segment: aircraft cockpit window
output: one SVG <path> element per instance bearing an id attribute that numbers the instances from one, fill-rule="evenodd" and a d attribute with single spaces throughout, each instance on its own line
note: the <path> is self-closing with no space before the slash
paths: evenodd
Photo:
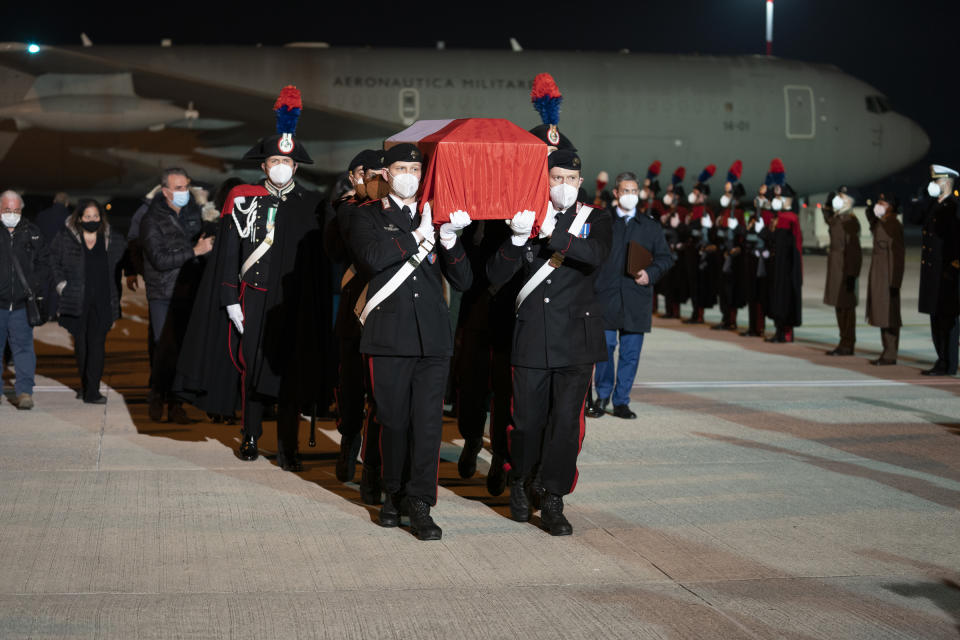
<path id="1" fill-rule="evenodd" d="M 868 111 L 872 113 L 882 114 L 891 111 L 890 103 L 886 97 L 882 96 L 866 96 L 866 106 Z"/>

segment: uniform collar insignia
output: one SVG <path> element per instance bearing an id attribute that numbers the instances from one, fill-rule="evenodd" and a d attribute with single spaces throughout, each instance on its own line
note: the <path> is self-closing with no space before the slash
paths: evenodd
<path id="1" fill-rule="evenodd" d="M 273 183 L 268 180 L 263 184 L 270 194 L 277 197 L 282 197 L 287 195 L 294 190 L 296 185 L 294 181 L 292 181 L 285 187 L 281 189 L 274 186 Z"/>

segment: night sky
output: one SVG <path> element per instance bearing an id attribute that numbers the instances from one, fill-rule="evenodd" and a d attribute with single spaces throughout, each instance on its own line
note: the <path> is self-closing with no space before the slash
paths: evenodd
<path id="1" fill-rule="evenodd" d="M 199 3 L 75 3 L 67 9 L 39 3 L 35 12 L 22 3 L 7 3 L 0 18 L 0 40 L 60 45 L 79 44 L 81 30 L 97 44 L 157 44 L 165 36 L 180 44 L 278 45 L 294 41 L 323 41 L 335 46 L 376 46 L 433 47 L 442 39 L 448 48 L 509 48 L 509 37 L 515 37 L 525 49 L 565 49 L 667 53 L 754 54 L 764 52 L 764 0 L 663 0 L 659 2 L 604 2 L 602 11 L 592 10 L 598 3 L 582 3 L 580 12 L 558 3 L 461 3 L 395 2 L 387 4 L 337 3 L 235 3 L 229 12 Z M 886 180 L 884 186 L 907 196 L 925 181 L 925 165 L 937 161 L 960 169 L 960 133 L 958 129 L 957 73 L 960 60 L 960 2 L 903 1 L 776 0 L 774 54 L 780 57 L 834 65 L 874 86 L 889 97 L 895 110 L 917 121 L 929 134 L 932 144 L 928 159 Z"/>

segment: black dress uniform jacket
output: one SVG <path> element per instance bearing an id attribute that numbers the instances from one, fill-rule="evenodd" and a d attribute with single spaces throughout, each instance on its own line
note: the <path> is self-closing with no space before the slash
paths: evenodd
<path id="1" fill-rule="evenodd" d="M 596 300 L 594 286 L 601 266 L 610 253 L 612 242 L 612 228 L 610 212 L 594 208 L 589 215 L 578 238 L 567 232 L 582 203 L 558 214 L 555 229 L 551 237 L 528 240 L 524 246 L 516 247 L 509 238 L 488 263 L 487 271 L 490 281 L 495 285 L 507 283 L 518 270 L 522 270 L 524 283 L 557 252 L 564 256 L 563 264 L 551 273 L 525 300 L 518 311 L 513 340 L 511 363 L 516 366 L 545 369 L 606 361 L 607 350 L 603 326 L 603 305 Z"/>
<path id="2" fill-rule="evenodd" d="M 608 209 L 610 215 L 612 228 L 612 246 L 608 257 L 599 271 L 595 285 L 597 299 L 603 306 L 604 330 L 622 330 L 633 333 L 649 333 L 651 328 L 653 288 L 674 264 L 674 259 L 667 245 L 659 219 L 640 211 L 630 218 L 622 218 L 618 215 L 616 206 Z M 640 286 L 626 272 L 628 250 L 631 242 L 639 243 L 653 255 L 653 262 L 645 269 L 650 279 L 649 285 Z"/>
<path id="3" fill-rule="evenodd" d="M 949 316 L 958 314 L 960 307 L 958 296 L 958 280 L 960 252 L 960 225 L 957 220 L 957 199 L 951 195 L 940 202 L 932 200 L 929 209 L 921 210 L 920 221 L 915 215 L 913 220 L 922 222 L 922 244 L 920 278 L 918 305 L 920 313 Z"/>
<path id="4" fill-rule="evenodd" d="M 368 314 L 362 333 L 360 348 L 361 353 L 372 355 L 427 357 L 432 356 L 453 356 L 453 338 L 448 305 L 443 296 L 441 277 L 445 277 L 453 287 L 461 291 L 469 288 L 472 282 L 472 270 L 459 238 L 451 250 L 443 249 L 438 236 L 434 248 L 407 279 L 387 298 Z M 360 271 L 369 282 L 366 299 L 370 300 L 419 249 L 412 233 L 420 224 L 420 214 L 412 216 L 402 211 L 402 206 L 388 196 L 356 208 L 350 213 L 349 242 Z"/>

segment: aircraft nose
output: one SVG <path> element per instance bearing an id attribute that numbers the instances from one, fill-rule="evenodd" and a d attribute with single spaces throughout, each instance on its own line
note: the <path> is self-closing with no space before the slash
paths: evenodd
<path id="1" fill-rule="evenodd" d="M 910 162 L 918 161 L 926 155 L 930 147 L 930 138 L 922 128 L 914 121 L 908 120 L 909 125 L 908 142 L 908 150 Z"/>

